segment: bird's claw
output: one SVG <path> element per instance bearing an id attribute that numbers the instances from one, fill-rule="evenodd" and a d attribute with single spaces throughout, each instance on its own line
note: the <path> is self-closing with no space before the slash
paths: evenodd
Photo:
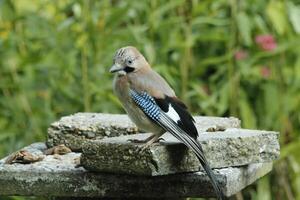
<path id="1" fill-rule="evenodd" d="M 152 143 L 147 143 L 140 145 L 138 145 L 138 152 L 142 153 L 143 152 L 147 149 L 153 146 L 158 145 L 160 144 L 161 140 L 165 140 L 163 139 L 158 139 L 158 140 Z"/>

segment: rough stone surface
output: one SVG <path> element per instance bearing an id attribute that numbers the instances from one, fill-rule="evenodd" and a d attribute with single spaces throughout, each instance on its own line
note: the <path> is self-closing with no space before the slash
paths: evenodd
<path id="1" fill-rule="evenodd" d="M 145 176 L 137 176 L 97 173 L 90 172 L 81 167 L 75 167 L 78 159 L 81 153 L 70 153 L 65 155 L 48 155 L 41 161 L 30 164 L 4 164 L 5 159 L 0 160 L 0 195 L 7 195 L 39 196 L 68 197 L 87 197 L 125 198 L 150 198 L 211 197 L 215 195 L 207 176 L 203 172 L 187 173 L 171 175 L 151 177 Z M 214 172 L 221 187 L 226 195 L 230 196 L 238 192 L 242 189 L 270 171 L 272 168 L 272 163 L 260 163 L 247 166 L 239 167 L 233 167 L 221 169 L 215 169 Z M 32 153 L 37 154 L 41 154 L 46 147 L 44 143 L 36 143 L 25 149 Z"/>
<path id="2" fill-rule="evenodd" d="M 136 127 L 129 119 L 126 115 L 112 114 L 82 113 L 78 113 L 73 115 L 62 117 L 59 121 L 52 123 L 48 129 L 47 142 L 47 146 L 52 147 L 60 144 L 64 144 L 70 148 L 74 151 L 80 151 L 83 143 L 87 140 L 100 139 L 107 137 L 111 137 L 115 136 L 133 134 L 138 132 L 138 129 Z"/>
<path id="3" fill-rule="evenodd" d="M 130 120 L 127 115 L 114 114 L 92 113 L 78 113 L 70 116 L 63 117 L 58 121 L 51 124 L 48 130 L 47 146 L 52 147 L 60 144 L 64 144 L 70 148 L 74 151 L 81 151 L 82 145 L 85 141 L 105 138 L 110 137 L 133 134 L 138 133 L 138 129 Z M 195 119 L 197 128 L 200 133 L 209 129 L 213 129 L 240 128 L 240 122 L 237 118 L 229 117 L 231 118 L 210 117 L 206 117 L 196 116 Z"/>
<path id="4" fill-rule="evenodd" d="M 188 149 L 182 144 L 168 133 L 163 136 L 164 141 L 150 147 L 141 152 L 141 144 L 133 143 L 127 140 L 134 139 L 145 139 L 150 134 L 138 134 L 126 136 L 122 136 L 86 142 L 83 148 L 83 153 L 81 157 L 81 163 L 87 170 L 112 173 L 143 175 L 148 175 L 152 176 L 178 173 L 183 172 L 188 172 L 199 171 L 200 163 L 192 151 Z M 209 133 L 202 133 L 199 139 L 209 163 L 212 168 L 221 168 L 233 166 L 240 166 L 252 163 L 269 162 L 278 158 L 280 152 L 278 140 L 278 133 L 274 132 L 240 129 L 227 129 L 226 131 Z"/>

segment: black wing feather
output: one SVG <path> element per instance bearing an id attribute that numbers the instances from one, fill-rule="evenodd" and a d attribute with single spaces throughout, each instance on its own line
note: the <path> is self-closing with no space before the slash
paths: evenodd
<path id="1" fill-rule="evenodd" d="M 196 128 L 194 124 L 194 120 L 193 118 L 187 110 L 187 108 L 184 103 L 183 103 L 178 99 L 173 97 L 165 96 L 166 97 L 162 99 L 160 98 L 154 98 L 157 104 L 164 112 L 168 112 L 169 106 L 171 105 L 177 113 L 179 115 L 180 119 L 181 120 L 177 121 L 177 125 L 187 133 L 193 138 L 195 139 L 198 137 L 198 133 Z"/>

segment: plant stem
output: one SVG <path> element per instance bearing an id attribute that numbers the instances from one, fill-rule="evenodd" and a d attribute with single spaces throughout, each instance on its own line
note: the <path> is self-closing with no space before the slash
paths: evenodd
<path id="1" fill-rule="evenodd" d="M 88 84 L 88 67 L 86 51 L 86 47 L 83 47 L 81 54 L 81 65 L 82 79 L 83 93 L 84 107 L 84 111 L 86 112 L 90 111 L 90 94 Z"/>

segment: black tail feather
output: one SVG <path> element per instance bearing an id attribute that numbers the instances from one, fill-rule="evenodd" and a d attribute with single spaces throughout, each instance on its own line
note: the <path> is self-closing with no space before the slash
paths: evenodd
<path id="1" fill-rule="evenodd" d="M 218 200 L 225 200 L 225 197 L 222 190 L 219 185 L 216 179 L 216 177 L 212 170 L 209 166 L 207 162 L 208 161 L 203 161 L 202 159 L 197 156 L 203 168 L 207 174 L 216 193 L 217 197 Z"/>
<path id="2" fill-rule="evenodd" d="M 180 141 L 193 150 L 200 162 L 203 168 L 207 174 L 209 178 L 216 193 L 217 199 L 220 200 L 225 200 L 225 198 L 224 194 L 217 181 L 215 175 L 209 165 L 205 157 L 200 143 L 189 135 L 179 127 L 178 128 L 177 124 L 166 115 L 162 115 L 160 120 L 158 122 L 164 129 L 168 131 L 175 137 Z"/>
<path id="3" fill-rule="evenodd" d="M 200 143 L 196 140 L 192 138 L 189 138 L 190 142 L 189 140 L 188 143 L 194 143 L 194 145 L 186 145 L 189 146 L 191 148 L 196 155 L 200 162 L 203 168 L 207 174 L 216 193 L 216 195 L 218 200 L 225 200 L 225 197 L 223 192 L 218 183 L 215 175 L 209 165 L 204 155 L 203 150 Z"/>

